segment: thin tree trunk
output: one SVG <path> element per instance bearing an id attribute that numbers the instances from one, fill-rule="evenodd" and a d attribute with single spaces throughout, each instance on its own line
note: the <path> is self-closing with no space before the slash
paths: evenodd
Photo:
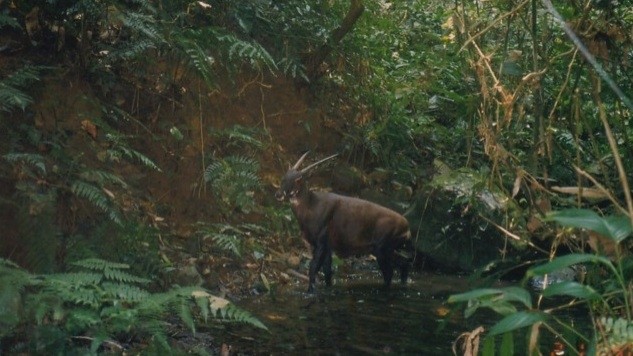
<path id="1" fill-rule="evenodd" d="M 364 11 L 364 7 L 363 0 L 351 0 L 349 8 L 345 17 L 339 26 L 332 31 L 328 40 L 328 41 L 321 46 L 315 51 L 308 54 L 304 60 L 304 64 L 306 68 L 306 73 L 310 81 L 313 81 L 321 77 L 325 73 L 320 68 L 325 59 L 329 56 L 335 46 L 343 39 L 346 34 L 350 32 Z"/>

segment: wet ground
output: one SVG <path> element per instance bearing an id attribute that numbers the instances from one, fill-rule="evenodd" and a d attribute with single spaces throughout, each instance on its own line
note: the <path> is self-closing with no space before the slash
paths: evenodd
<path id="1" fill-rule="evenodd" d="M 273 294 L 241 300 L 238 305 L 254 313 L 267 325 L 269 331 L 246 331 L 242 328 L 221 332 L 218 338 L 232 347 L 232 354 L 268 354 L 283 355 L 290 354 L 313 355 L 387 354 L 404 355 L 450 355 L 452 344 L 461 333 L 472 330 L 480 325 L 489 326 L 495 319 L 486 320 L 481 318 L 465 320 L 460 313 L 451 313 L 444 303 L 450 294 L 468 290 L 469 286 L 465 277 L 440 275 L 427 273 L 415 274 L 407 286 L 396 285 L 387 290 L 382 287 L 380 275 L 368 275 L 346 275 L 349 279 L 342 281 L 329 288 L 321 285 L 317 295 L 309 295 L 303 292 L 308 285 L 297 285 L 295 289 L 284 290 Z"/>
<path id="2" fill-rule="evenodd" d="M 235 303 L 256 315 L 268 328 L 269 332 L 246 328 L 242 325 L 233 325 L 209 333 L 217 344 L 231 345 L 231 355 L 452 355 L 453 342 L 463 333 L 471 331 L 482 325 L 486 330 L 501 318 L 490 311 L 479 311 L 466 320 L 460 310 L 451 310 L 452 305 L 446 305 L 449 295 L 474 289 L 473 283 L 467 277 L 455 275 L 444 275 L 428 272 L 412 273 L 410 283 L 405 286 L 396 284 L 389 289 L 382 287 L 382 279 L 375 269 L 353 268 L 342 271 L 335 275 L 335 285 L 329 288 L 320 283 L 318 291 L 315 295 L 306 294 L 307 282 L 300 282 L 268 294 L 243 299 Z M 558 317 L 590 333 L 592 323 L 587 319 L 586 311 L 565 309 L 556 313 Z M 539 339 L 542 353 L 548 355 L 556 336 L 542 328 Z M 526 350 L 527 328 L 524 332 L 514 332 L 514 350 Z M 567 350 L 569 355 L 575 354 L 571 350 Z M 500 346 L 497 339 L 496 349 Z"/>

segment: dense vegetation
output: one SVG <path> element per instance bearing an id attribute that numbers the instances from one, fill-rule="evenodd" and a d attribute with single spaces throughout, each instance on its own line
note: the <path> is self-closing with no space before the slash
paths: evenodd
<path id="1" fill-rule="evenodd" d="M 577 338 L 596 350 L 631 351 L 633 321 L 630 244 L 633 203 L 629 181 L 633 171 L 632 86 L 633 7 L 630 1 L 564 1 L 553 6 L 550 1 L 441 2 L 437 1 L 222 1 L 134 0 L 28 1 L 0 1 L 0 174 L 1 218 L 8 227 L 0 244 L 0 351 L 43 352 L 52 348 L 117 348 L 121 342 L 144 342 L 158 349 L 170 347 L 158 318 L 173 313 L 191 330 L 212 314 L 218 321 L 239 320 L 263 327 L 260 321 L 200 288 L 170 288 L 161 276 L 177 262 L 172 261 L 179 234 L 214 248 L 209 254 L 238 259 L 268 253 L 252 236 L 288 233 L 288 211 L 270 203 L 266 163 L 279 162 L 289 144 L 273 134 L 266 98 L 280 88 L 280 77 L 311 100 L 313 110 L 336 122 L 336 148 L 348 162 L 363 170 L 388 171 L 390 181 L 411 191 L 410 200 L 419 199 L 432 179 L 447 172 L 466 173 L 476 181 L 465 198 L 454 200 L 456 211 L 471 212 L 475 224 L 495 227 L 501 239 L 530 252 L 529 267 L 520 286 L 503 289 L 481 289 L 450 298 L 452 303 L 468 302 L 467 315 L 485 306 L 503 317 L 485 336 L 483 354 L 493 353 L 496 335 L 502 335 L 502 348 L 512 344 L 512 336 L 527 330 L 531 354 L 543 329 L 558 335 L 572 348 Z M 239 103 L 253 87 L 261 100 L 261 120 L 254 124 L 239 117 L 219 127 L 210 127 L 204 111 L 216 101 Z M 564 321 L 550 316 L 555 307 L 543 307 L 542 298 L 562 295 L 586 307 L 593 320 L 595 335 L 579 335 Z M 527 279 L 579 264 L 586 270 L 585 282 L 567 281 L 546 287 L 535 303 L 526 288 Z M 185 194 L 152 187 L 168 185 L 188 158 L 195 170 Z M 494 191 L 501 208 L 491 217 L 476 204 L 481 191 Z M 176 212 L 174 201 L 212 198 L 213 206 Z M 188 218 L 185 227 L 164 223 L 165 215 Z M 311 121 L 300 122 L 305 133 L 317 132 Z M 512 259 L 513 250 L 503 251 L 498 262 Z M 27 334 L 38 335 L 32 344 L 23 341 Z"/>

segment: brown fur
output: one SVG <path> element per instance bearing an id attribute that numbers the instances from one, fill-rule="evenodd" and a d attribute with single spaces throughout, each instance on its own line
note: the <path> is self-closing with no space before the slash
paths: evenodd
<path id="1" fill-rule="evenodd" d="M 326 284 L 331 285 L 331 258 L 332 251 L 342 258 L 351 256 L 373 254 L 378 261 L 386 287 L 390 285 L 393 274 L 393 263 L 399 264 L 401 281 L 405 284 L 408 273 L 408 264 L 401 261 L 393 252 L 397 249 L 411 246 L 409 226 L 407 220 L 397 212 L 365 200 L 326 192 L 313 192 L 308 189 L 303 178 L 304 171 L 295 170 L 305 156 L 283 176 L 280 188 L 276 195 L 279 200 L 289 200 L 294 214 L 298 221 L 303 237 L 311 245 L 313 257 L 310 266 L 309 276 L 310 282 L 308 292 L 314 292 L 316 275 L 323 266 Z"/>

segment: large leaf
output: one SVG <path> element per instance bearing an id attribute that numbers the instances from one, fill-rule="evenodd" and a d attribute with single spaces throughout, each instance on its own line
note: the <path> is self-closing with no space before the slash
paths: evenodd
<path id="1" fill-rule="evenodd" d="M 526 274 L 527 277 L 540 276 L 574 265 L 584 263 L 600 263 L 604 264 L 612 270 L 614 270 L 611 261 L 605 257 L 589 254 L 570 254 L 563 256 L 554 258 L 553 260 L 545 264 L 529 269 Z"/>
<path id="2" fill-rule="evenodd" d="M 559 283 L 553 284 L 546 288 L 543 292 L 543 296 L 547 297 L 557 295 L 562 295 L 577 298 L 590 300 L 599 298 L 600 296 L 594 289 L 589 286 L 583 285 L 577 282 L 573 281 L 565 281 Z"/>
<path id="3" fill-rule="evenodd" d="M 500 348 L 500 354 L 503 355 L 512 355 L 515 353 L 514 344 L 513 333 L 511 332 L 507 332 L 503 334 L 501 343 Z"/>
<path id="4" fill-rule="evenodd" d="M 547 314 L 540 312 L 526 311 L 522 311 L 506 316 L 501 320 L 490 329 L 489 334 L 490 336 L 497 335 L 505 333 L 525 327 L 530 326 L 538 322 L 543 322 L 547 320 Z"/>
<path id="5" fill-rule="evenodd" d="M 630 220 L 627 216 L 610 216 L 603 218 L 593 211 L 586 209 L 565 209 L 567 210 L 556 211 L 549 213 L 545 220 L 554 221 L 564 226 L 578 228 L 583 228 L 591 230 L 615 241 L 620 242 L 630 235 L 633 231 Z"/>
<path id="6" fill-rule="evenodd" d="M 523 304 L 528 308 L 532 308 L 532 302 L 530 293 L 525 289 L 518 287 L 508 287 L 504 288 L 487 288 L 477 289 L 467 292 L 449 296 L 448 303 L 467 302 L 465 301 L 492 299 L 501 302 L 511 302 L 515 301 Z"/>

